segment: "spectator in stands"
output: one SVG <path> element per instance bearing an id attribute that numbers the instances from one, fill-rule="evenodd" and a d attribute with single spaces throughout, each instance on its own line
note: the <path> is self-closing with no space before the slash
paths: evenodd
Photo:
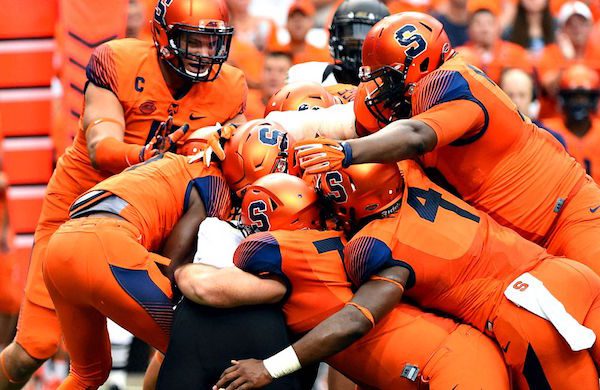
<path id="1" fill-rule="evenodd" d="M 503 69 L 512 68 L 519 68 L 531 73 L 532 69 L 527 51 L 518 45 L 507 41 L 502 40 L 500 36 L 501 32 L 498 18 L 499 8 L 492 2 L 475 2 L 473 5 L 469 2 L 470 14 L 468 33 L 469 39 L 465 45 L 457 49 L 465 58 L 468 62 L 480 68 L 495 82 L 499 81 Z"/>
<path id="2" fill-rule="evenodd" d="M 232 65 L 237 67 L 243 71 L 246 77 L 247 82 L 250 88 L 259 88 L 261 80 L 264 57 L 264 53 L 268 43 L 277 32 L 277 27 L 274 21 L 267 18 L 254 16 L 249 13 L 249 0 L 227 0 L 227 4 L 230 15 L 231 22 L 235 29 L 234 36 L 232 40 L 228 62 Z"/>
<path id="3" fill-rule="evenodd" d="M 578 0 L 583 2 L 584 4 L 588 6 L 593 16 L 593 20 L 600 20 L 600 0 Z M 557 18 L 563 5 L 566 3 L 573 1 L 574 0 L 549 0 L 550 6 L 550 10 L 553 16 Z"/>
<path id="4" fill-rule="evenodd" d="M 557 115 L 555 98 L 558 92 L 560 72 L 575 63 L 583 63 L 595 70 L 600 70 L 600 46 L 591 37 L 593 22 L 592 14 L 588 6 L 580 1 L 569 1 L 562 6 L 558 17 L 559 29 L 556 42 L 547 46 L 542 52 L 537 66 L 543 91 L 545 95 L 542 104 L 540 115 L 541 118 Z"/>
<path id="5" fill-rule="evenodd" d="M 558 101 L 561 108 L 561 117 L 545 120 L 547 124 L 560 133 L 566 140 L 569 153 L 586 168 L 587 172 L 594 178 L 596 182 L 600 182 L 600 119 L 596 116 L 600 94 L 600 82 L 598 73 L 583 64 L 574 64 L 561 73 L 559 95 Z"/>
<path id="6" fill-rule="evenodd" d="M 283 87 L 288 71 L 292 64 L 292 58 L 287 52 L 273 52 L 266 54 L 262 76 L 262 82 L 259 89 L 250 89 L 247 97 L 246 118 L 250 120 L 264 117 L 265 106 L 270 97 Z"/>
<path id="7" fill-rule="evenodd" d="M 316 11 L 314 6 L 310 0 L 295 0 L 291 5 L 288 12 L 288 19 L 286 27 L 290 37 L 281 38 L 280 34 L 269 44 L 269 51 L 282 51 L 290 53 L 294 64 L 311 61 L 331 62 L 333 61 L 327 48 L 314 46 L 306 40 L 307 33 L 313 26 L 313 17 Z"/>
<path id="8" fill-rule="evenodd" d="M 554 42 L 555 38 L 555 30 L 553 18 L 550 12 L 548 0 L 520 0 L 518 4 L 517 11 L 513 24 L 507 29 L 506 34 L 508 40 L 519 45 L 528 50 L 531 55 L 535 57 L 540 54 L 542 50 L 545 46 Z"/>
<path id="9" fill-rule="evenodd" d="M 146 4 L 143 3 L 142 0 L 129 0 L 128 4 L 127 15 L 127 20 L 125 36 L 135 38 L 144 38 L 140 35 L 142 30 L 144 23 L 149 21 L 145 19 Z M 148 37 L 143 37 L 150 39 L 149 35 Z"/>
<path id="10" fill-rule="evenodd" d="M 511 99 L 516 104 L 518 111 L 529 117 L 537 126 L 546 130 L 552 134 L 562 145 L 566 147 L 566 143 L 564 137 L 538 120 L 539 102 L 537 99 L 536 86 L 531 75 L 520 69 L 506 69 L 502 74 L 499 85 L 503 90 Z"/>
<path id="11" fill-rule="evenodd" d="M 453 47 L 457 47 L 463 45 L 467 42 L 468 37 L 467 33 L 468 29 L 469 13 L 467 6 L 467 0 L 448 0 L 448 2 L 441 5 L 438 11 L 434 12 L 433 16 L 437 18 L 443 25 Z"/>

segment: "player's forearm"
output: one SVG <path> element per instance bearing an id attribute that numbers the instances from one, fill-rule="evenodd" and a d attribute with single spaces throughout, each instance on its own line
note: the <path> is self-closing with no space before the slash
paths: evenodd
<path id="1" fill-rule="evenodd" d="M 416 157 L 430 151 L 435 147 L 436 141 L 435 134 L 432 129 L 420 122 L 408 120 L 400 120 L 394 122 L 377 132 L 366 137 L 358 139 L 345 141 L 350 145 L 352 152 L 352 164 L 371 163 L 384 163 L 395 162 Z"/>
<path id="2" fill-rule="evenodd" d="M 211 266 L 199 264 L 188 264 L 177 271 L 175 277 L 180 291 L 189 299 L 199 304 L 220 308 L 228 308 L 249 305 L 275 303 L 281 300 L 285 294 L 285 287 L 277 281 L 262 279 L 233 267 L 220 269 Z"/>
<path id="3" fill-rule="evenodd" d="M 300 111 L 271 112 L 266 118 L 272 120 L 282 125 L 285 130 L 293 136 L 296 141 L 313 138 L 319 136 L 335 139 L 348 139 L 356 137 L 355 122 L 355 117 L 353 111 L 352 103 L 336 105 L 324 109 Z"/>
<path id="4" fill-rule="evenodd" d="M 347 306 L 324 321 L 295 343 L 294 342 L 293 347 L 303 367 L 323 360 L 346 348 L 359 339 L 372 329 L 372 325 L 365 317 L 365 316 L 353 307 Z"/>

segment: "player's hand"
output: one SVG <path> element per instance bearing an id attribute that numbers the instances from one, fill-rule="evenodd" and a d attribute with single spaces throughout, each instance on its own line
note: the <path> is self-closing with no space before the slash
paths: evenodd
<path id="1" fill-rule="evenodd" d="M 167 120 L 161 123 L 157 129 L 156 133 L 149 143 L 142 148 L 139 157 L 141 163 L 158 154 L 167 152 L 180 140 L 186 135 L 189 130 L 189 126 L 187 123 L 172 132 L 170 130 L 173 124 L 173 117 L 169 116 Z"/>
<path id="2" fill-rule="evenodd" d="M 344 168 L 350 165 L 352 160 L 352 155 L 350 147 L 346 144 L 331 139 L 323 138 L 319 138 L 297 142 L 295 148 L 295 157 L 301 168 L 306 174 L 316 174 Z"/>
<path id="3" fill-rule="evenodd" d="M 206 139 L 206 143 L 207 147 L 203 155 L 205 164 L 210 166 L 211 159 L 213 154 L 221 161 L 225 159 L 224 143 L 231 138 L 236 128 L 234 125 L 227 125 L 223 126 L 217 122 L 217 125 L 205 127 L 204 130 L 200 136 Z"/>
<path id="4" fill-rule="evenodd" d="M 233 390 L 237 389 L 242 390 L 260 388 L 265 386 L 273 381 L 273 379 L 265 367 L 262 360 L 250 359 L 237 361 L 232 359 L 233 365 L 225 370 L 221 375 L 220 379 L 213 388 L 213 390 L 225 389 L 226 390 Z"/>

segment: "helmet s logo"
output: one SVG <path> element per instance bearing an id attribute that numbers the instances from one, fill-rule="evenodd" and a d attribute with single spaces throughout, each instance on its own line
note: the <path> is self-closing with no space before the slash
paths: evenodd
<path id="1" fill-rule="evenodd" d="M 270 225 L 268 217 L 265 213 L 267 206 L 265 202 L 261 200 L 257 200 L 250 203 L 248 207 L 248 216 L 253 225 L 257 227 L 258 230 L 263 231 L 267 231 L 270 229 Z"/>
<path id="2" fill-rule="evenodd" d="M 343 180 L 342 175 L 337 171 L 330 171 L 325 176 L 325 180 L 330 190 L 328 196 L 332 198 L 336 203 L 344 203 L 347 201 L 348 197 L 346 190 L 342 184 Z"/>
<path id="3" fill-rule="evenodd" d="M 284 134 L 282 131 L 268 127 L 264 127 L 259 129 L 258 137 L 260 142 L 266 145 L 274 146 L 280 143 L 283 138 Z"/>
<path id="4" fill-rule="evenodd" d="M 157 4 L 154 17 L 157 22 L 162 26 L 166 26 L 166 21 L 165 19 L 168 6 L 170 6 L 173 0 L 160 0 Z"/>
<path id="5" fill-rule="evenodd" d="M 396 31 L 395 36 L 396 41 L 402 46 L 408 48 L 403 52 L 409 57 L 416 57 L 424 52 L 427 48 L 427 42 L 423 36 L 418 32 L 417 33 L 417 28 L 413 25 L 407 24 L 409 25 L 405 25 Z"/>

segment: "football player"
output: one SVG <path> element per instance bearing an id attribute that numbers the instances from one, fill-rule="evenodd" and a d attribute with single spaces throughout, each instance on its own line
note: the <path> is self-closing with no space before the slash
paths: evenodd
<path id="1" fill-rule="evenodd" d="M 337 216 L 353 231 L 359 229 L 344 249 L 344 267 L 355 288 L 361 289 L 376 283 L 386 284 L 388 289 L 396 291 L 396 298 L 407 297 L 422 307 L 450 314 L 494 338 L 501 347 L 515 387 L 519 389 L 570 389 L 575 385 L 584 388 L 597 388 L 599 379 L 596 367 L 600 361 L 600 348 L 595 341 L 600 328 L 600 277 L 584 265 L 568 259 L 551 256 L 541 247 L 525 239 L 431 182 L 415 162 L 405 161 L 401 173 L 396 164 L 362 164 L 326 173 L 320 180 L 322 191 L 333 200 Z M 300 362 L 320 358 L 338 350 L 325 342 L 348 314 L 345 308 L 320 325 L 292 346 Z M 386 301 L 381 294 L 360 302 L 365 318 L 378 318 Z M 239 362 L 230 371 L 243 373 L 246 380 L 250 368 L 254 373 L 265 371 L 256 361 Z M 401 190 L 394 194 L 387 185 L 373 185 L 373 179 L 387 177 L 387 182 L 399 181 Z M 286 360 L 280 368 L 286 371 L 295 365 Z"/>
<path id="2" fill-rule="evenodd" d="M 452 320 L 425 313 L 415 307 L 398 303 L 398 289 L 381 280 L 368 282 L 353 295 L 343 267 L 342 255 L 345 241 L 341 232 L 322 230 L 317 194 L 301 179 L 281 172 L 262 177 L 246 189 L 242 205 L 242 222 L 259 230 L 243 241 L 235 252 L 234 261 L 238 268 L 218 270 L 196 265 L 186 265 L 175 272 L 178 286 L 186 297 L 201 304 L 218 307 L 230 307 L 268 302 L 282 304 L 289 329 L 296 335 L 303 335 L 328 318 L 332 313 L 342 310 L 344 317 L 321 342 L 317 354 L 324 350 L 331 352 L 317 359 L 306 356 L 298 362 L 291 347 L 277 357 L 265 361 L 259 383 L 263 386 L 288 373 L 287 368 L 282 371 L 288 358 L 294 360 L 296 369 L 319 361 L 326 357 L 329 364 L 361 386 L 386 390 L 415 389 L 427 383 L 434 388 L 467 388 L 508 389 L 508 380 L 505 366 L 497 348 L 487 337 L 469 326 L 457 324 Z M 230 375 L 228 370 L 215 386 L 230 389 L 254 388 L 250 383 Z M 373 179 L 385 184 L 391 199 L 401 194 L 401 180 L 385 175 Z M 372 315 L 368 315 L 366 307 L 372 308 Z"/>
<path id="3" fill-rule="evenodd" d="M 326 87 L 342 84 L 359 85 L 359 69 L 362 63 L 361 58 L 361 51 L 364 38 L 371 27 L 384 17 L 390 14 L 385 4 L 377 0 L 344 0 L 337 8 L 333 16 L 329 31 L 329 46 L 331 54 L 334 59 L 334 64 L 323 62 L 309 62 L 293 65 L 288 72 L 288 83 L 300 81 L 310 81 L 321 84 Z"/>
<path id="4" fill-rule="evenodd" d="M 69 216 L 69 206 L 78 196 L 104 179 L 134 164 L 145 161 L 159 152 L 166 151 L 184 135 L 187 127 L 178 128 L 187 122 L 193 129 L 218 123 L 237 123 L 246 121 L 243 114 L 247 87 L 242 72 L 225 64 L 233 31 L 228 21 L 227 8 L 221 0 L 159 0 L 157 4 L 152 27 L 154 42 L 131 39 L 114 40 L 100 46 L 94 52 L 87 67 L 88 82 L 85 92 L 85 103 L 80 128 L 72 145 L 59 160 L 48 186 L 36 232 L 26 288 L 26 297 L 21 308 L 17 334 L 13 343 L 0 353 L 0 387 L 21 388 L 43 361 L 55 354 L 60 338 L 60 330 L 52 302 L 42 279 L 42 264 L 49 238 Z M 173 121 L 164 121 L 169 116 L 173 116 Z"/>
<path id="5" fill-rule="evenodd" d="M 469 203 L 490 214 L 494 219 L 530 240 L 547 248 L 551 254 L 563 255 L 581 262 L 600 274 L 600 248 L 597 244 L 600 233 L 600 188 L 553 137 L 533 124 L 515 108 L 514 103 L 480 70 L 464 62 L 460 55 L 453 51 L 441 24 L 434 18 L 425 14 L 408 12 L 389 16 L 376 24 L 366 37 L 363 47 L 362 83 L 354 103 L 358 132 L 362 134 L 375 133 L 366 137 L 342 142 L 326 139 L 307 141 L 298 153 L 303 168 L 313 173 L 335 170 L 343 166 L 371 162 L 393 162 L 418 157 L 424 166 L 438 170 L 458 194 Z M 320 122 L 327 126 L 326 110 L 319 110 Z M 337 127 L 341 121 L 333 117 L 331 127 Z"/>
<path id="6" fill-rule="evenodd" d="M 262 305 L 222 310 L 196 304 L 184 298 L 177 304 L 167 353 L 162 363 L 161 355 L 156 355 L 151 365 L 157 373 L 159 369 L 157 388 L 174 389 L 206 388 L 215 383 L 221 373 L 230 363 L 231 358 L 237 356 L 268 356 L 290 343 L 280 307 L 271 305 Z M 237 129 L 224 147 L 228 157 L 220 164 L 233 192 L 241 196 L 249 184 L 258 178 L 276 171 L 288 171 L 287 153 L 292 141 L 280 126 L 262 119 L 248 121 Z M 201 226 L 198 236 L 198 248 L 193 263 L 201 262 L 196 266 L 225 268 L 233 266 L 233 252 L 244 236 L 225 222 L 207 219 Z M 202 129 L 192 133 L 178 149 L 178 153 L 195 156 L 206 151 L 206 132 Z M 285 377 L 273 384 L 270 388 L 291 390 L 298 388 L 297 377 Z M 150 388 L 152 376 L 149 369 L 146 374 L 145 388 Z M 211 337 L 197 337 L 198 334 L 209 334 Z M 234 196 L 235 201 L 241 201 Z"/>
<path id="7" fill-rule="evenodd" d="M 170 278 L 173 270 L 190 258 L 196 248 L 196 233 L 201 222 L 207 217 L 227 218 L 231 209 L 229 190 L 219 170 L 202 162 L 188 163 L 188 157 L 169 153 L 162 154 L 99 183 L 76 200 L 69 210 L 70 219 L 57 230 L 50 240 L 43 264 L 44 280 L 54 303 L 71 361 L 70 373 L 63 386 L 67 388 L 91 389 L 104 384 L 111 367 L 110 343 L 106 326 L 107 317 L 162 352 L 166 350 L 172 319 L 171 287 Z"/>

